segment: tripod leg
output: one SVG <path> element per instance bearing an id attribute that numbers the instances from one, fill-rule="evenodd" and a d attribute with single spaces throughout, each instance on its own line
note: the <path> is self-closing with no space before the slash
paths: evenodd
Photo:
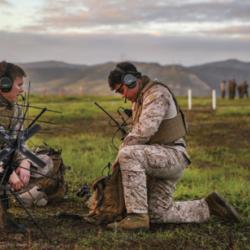
<path id="1" fill-rule="evenodd" d="M 15 192 L 10 189 L 8 189 L 15 199 L 24 210 L 28 216 L 34 224 L 40 231 L 48 241 L 51 241 L 48 236 L 45 232 L 40 226 L 28 210 L 24 205 L 22 201 Z"/>

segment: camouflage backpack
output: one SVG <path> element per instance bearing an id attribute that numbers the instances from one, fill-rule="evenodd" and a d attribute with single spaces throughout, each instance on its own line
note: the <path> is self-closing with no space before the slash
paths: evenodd
<path id="1" fill-rule="evenodd" d="M 53 148 L 44 146 L 45 147 L 40 147 L 35 151 L 37 155 L 45 154 L 49 156 L 52 160 L 53 162 L 53 166 L 52 170 L 49 174 L 49 176 L 53 177 L 54 179 L 43 177 L 35 180 L 36 185 L 40 186 L 42 190 L 46 193 L 49 199 L 49 201 L 55 201 L 63 198 L 67 191 L 67 184 L 66 184 L 64 179 L 65 167 L 63 160 L 61 156 L 61 150 L 57 150 Z"/>
<path id="2" fill-rule="evenodd" d="M 19 192 L 20 197 L 27 206 L 31 206 L 33 202 L 33 205 L 38 205 L 37 201 L 41 198 L 43 198 L 46 200 L 44 204 L 38 206 L 43 206 L 47 204 L 47 202 L 56 202 L 63 199 L 67 191 L 67 185 L 64 179 L 65 166 L 62 159 L 61 154 L 61 150 L 57 150 L 47 146 L 38 146 L 34 151 L 35 154 L 42 159 L 48 159 L 51 161 L 46 165 L 50 165 L 47 170 L 31 167 L 31 171 L 32 177 L 31 177 L 29 185 Z M 41 176 L 39 173 L 45 174 Z M 45 173 L 42 172 L 45 171 Z M 37 189 L 34 188 L 37 187 Z"/>
<path id="3" fill-rule="evenodd" d="M 90 223 L 99 224 L 107 224 L 114 221 L 118 221 L 124 218 L 126 214 L 125 202 L 124 201 L 122 182 L 122 178 L 120 168 L 119 166 L 116 166 L 110 175 L 103 177 L 98 178 L 93 184 L 93 188 L 94 192 L 90 199 L 90 210 L 88 215 L 86 218 Z"/>

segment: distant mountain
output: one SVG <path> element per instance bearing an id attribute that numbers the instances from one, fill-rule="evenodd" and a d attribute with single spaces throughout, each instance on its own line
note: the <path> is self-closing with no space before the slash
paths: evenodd
<path id="1" fill-rule="evenodd" d="M 193 74 L 191 71 L 184 67 L 179 65 L 162 66 L 158 64 L 144 63 L 135 63 L 135 64 L 140 72 L 144 72 L 147 75 L 151 77 L 151 79 L 156 79 L 162 82 L 167 84 L 173 91 L 177 95 L 186 95 L 188 89 L 193 89 L 193 95 L 206 95 L 210 92 L 210 88 L 207 83 L 198 78 L 197 75 Z"/>
<path id="2" fill-rule="evenodd" d="M 42 62 L 37 62 L 20 64 L 27 73 L 32 82 L 32 92 L 40 92 L 73 94 L 77 94 L 81 93 L 91 95 L 111 95 L 107 81 L 109 72 L 114 68 L 116 63 L 112 62 L 88 66 L 88 65 L 69 64 L 67 63 L 55 61 L 44 61 Z M 228 61 L 217 62 L 190 67 L 185 67 L 178 65 L 162 65 L 154 63 L 133 62 L 139 71 L 151 77 L 151 79 L 157 79 L 167 84 L 173 91 L 177 95 L 186 95 L 187 89 L 192 88 L 194 96 L 209 95 L 212 88 L 218 89 L 219 83 L 222 79 L 228 79 L 233 78 L 250 81 L 250 63 L 246 63 L 235 60 L 226 60 Z"/>
<path id="3" fill-rule="evenodd" d="M 249 84 L 250 82 L 250 63 L 248 62 L 244 62 L 237 60 L 233 59 L 229 59 L 229 60 L 211 63 L 190 67 L 188 69 L 192 71 L 195 74 L 203 81 L 207 83 L 210 87 L 219 91 L 219 87 L 220 83 L 223 79 L 227 81 L 231 79 L 235 79 L 238 84 L 244 80 L 246 80 Z"/>

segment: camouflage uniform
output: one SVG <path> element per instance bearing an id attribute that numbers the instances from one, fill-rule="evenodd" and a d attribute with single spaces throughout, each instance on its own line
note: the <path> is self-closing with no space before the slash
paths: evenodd
<path id="1" fill-rule="evenodd" d="M 32 172 L 33 167 L 31 167 L 31 177 L 29 185 L 18 192 L 20 198 L 26 206 L 31 206 L 32 204 L 40 206 L 43 206 L 47 204 L 49 198 L 56 199 L 60 196 L 62 198 L 66 191 L 66 189 L 63 177 L 62 160 L 60 157 L 56 157 L 54 162 L 54 158 L 44 154 L 36 155 L 41 158 L 46 164 L 45 168 L 38 167 L 40 166 L 35 166 L 36 174 Z M 0 125 L 6 130 L 4 131 L 10 132 L 11 136 L 15 138 L 18 132 L 22 127 L 23 117 L 21 107 L 14 103 L 10 103 L 0 95 Z M 18 165 L 25 157 L 17 151 L 15 153 L 14 160 Z M 51 176 L 58 180 L 52 180 L 36 173 L 42 173 L 41 174 Z M 0 141 L 0 147 L 3 148 L 6 144 Z M 6 208 L 9 206 L 5 204 Z"/>
<path id="2" fill-rule="evenodd" d="M 6 132 L 10 132 L 11 137 L 14 138 L 16 137 L 18 130 L 20 130 L 22 125 L 22 112 L 21 108 L 13 103 L 9 102 L 0 95 L 0 125 Z M 16 162 L 20 162 L 24 158 L 20 153 L 16 152 L 14 159 Z M 0 146 L 2 149 L 5 145 L 5 143 L 0 141 Z"/>
<path id="3" fill-rule="evenodd" d="M 235 80 L 233 79 L 234 80 L 229 80 L 228 83 L 228 87 L 229 99 L 234 99 L 235 97 L 237 84 Z"/>
<path id="4" fill-rule="evenodd" d="M 174 118 L 177 114 L 176 106 L 168 89 L 160 85 L 154 85 L 143 94 L 141 98 L 137 98 L 132 107 L 133 113 L 133 126 L 131 131 L 127 136 L 118 153 L 118 159 L 120 166 L 124 191 L 124 196 L 127 213 L 137 213 L 142 214 L 149 213 L 151 222 L 158 223 L 173 223 L 202 222 L 207 220 L 210 215 L 208 205 L 204 199 L 192 201 L 174 202 L 172 196 L 176 184 L 182 175 L 184 169 L 189 165 L 189 157 L 185 148 L 185 142 L 182 138 L 169 145 L 160 145 L 158 144 L 148 145 L 149 140 L 157 131 L 161 123 L 165 119 Z M 142 89 L 152 80 L 145 76 L 142 79 Z"/>
<path id="5" fill-rule="evenodd" d="M 221 98 L 225 98 L 226 94 L 226 81 L 224 80 L 222 80 L 220 84 Z"/>
<path id="6" fill-rule="evenodd" d="M 17 132 L 21 127 L 21 109 L 20 109 L 15 105 L 14 104 L 9 102 L 0 95 L 0 129 L 5 131 L 10 132 L 11 137 L 15 138 L 16 134 L 16 130 Z M 8 202 L 8 198 L 4 188 L 0 186 L 0 227 L 3 228 L 5 223 L 5 218 L 6 210 L 9 206 Z M 14 156 L 14 161 L 19 162 L 23 159 L 23 156 L 17 152 L 16 152 Z M 4 170 L 1 161 L 0 166 L 0 182 L 2 179 Z M 5 146 L 5 142 L 4 142 L 0 140 L 0 151 Z"/>
<path id="7" fill-rule="evenodd" d="M 246 96 L 248 99 L 248 85 L 246 81 L 243 81 L 242 83 L 238 85 L 237 90 L 238 88 L 238 94 L 239 98 L 244 98 Z"/>
<path id="8" fill-rule="evenodd" d="M 46 147 L 38 147 L 36 151 L 35 150 L 36 155 L 46 163 L 46 167 L 42 168 L 36 165 L 35 172 L 33 171 L 33 167 L 31 167 L 31 176 L 30 183 L 24 188 L 19 192 L 19 196 L 22 200 L 25 206 L 29 207 L 33 205 L 38 206 L 45 206 L 49 202 L 55 202 L 59 201 L 63 199 L 67 191 L 67 185 L 64 180 L 64 175 L 65 167 L 61 155 L 61 151 L 55 150 L 51 148 Z"/>

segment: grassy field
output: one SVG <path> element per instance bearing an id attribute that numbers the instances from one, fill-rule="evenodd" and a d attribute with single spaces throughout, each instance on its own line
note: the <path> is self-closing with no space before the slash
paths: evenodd
<path id="1" fill-rule="evenodd" d="M 56 244 L 56 246 L 44 240 L 37 229 L 26 219 L 26 215 L 19 209 L 13 209 L 24 223 L 30 226 L 32 232 L 30 237 L 14 236 L 14 241 L 8 242 L 12 236 L 1 235 L 0 247 L 31 249 L 241 249 L 250 249 L 250 184 L 250 154 L 249 150 L 250 140 L 250 100 L 218 100 L 218 108 L 215 112 L 211 110 L 211 100 L 207 98 L 195 98 L 193 103 L 194 107 L 193 111 L 186 110 L 187 104 L 186 98 L 178 98 L 181 105 L 185 110 L 190 132 L 187 137 L 192 163 L 177 186 L 175 196 L 176 200 L 194 199 L 206 196 L 211 191 L 217 190 L 235 206 L 242 216 L 242 223 L 233 224 L 213 218 L 208 222 L 200 225 L 152 225 L 150 233 L 115 233 L 106 231 L 105 228 L 88 225 L 80 221 L 69 219 L 61 219 L 56 216 L 57 212 L 83 213 L 81 201 L 75 194 L 76 190 L 84 183 L 90 184 L 94 179 L 102 174 L 103 167 L 114 159 L 117 151 L 111 144 L 111 140 L 114 129 L 104 114 L 93 103 L 97 101 L 117 118 L 116 109 L 125 104 L 117 97 L 61 97 L 49 96 L 45 97 L 31 96 L 31 104 L 61 111 L 61 114 L 48 112 L 40 119 L 56 123 L 54 125 L 42 124 L 43 131 L 29 142 L 30 146 L 40 144 L 44 142 L 52 146 L 62 148 L 65 163 L 71 167 L 65 175 L 69 185 L 68 199 L 58 205 L 51 205 L 45 208 L 31 209 L 34 215 Z M 35 109 L 30 109 L 29 116 L 33 116 L 40 111 Z M 114 142 L 119 145 L 118 137 Z"/>

